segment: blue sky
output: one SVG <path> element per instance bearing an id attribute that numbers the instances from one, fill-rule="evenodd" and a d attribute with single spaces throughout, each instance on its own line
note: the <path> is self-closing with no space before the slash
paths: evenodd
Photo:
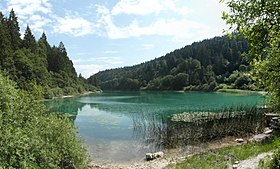
<path id="1" fill-rule="evenodd" d="M 73 62 L 77 72 L 87 77 L 102 70 L 119 67 L 135 65 L 164 55 L 176 49 L 181 48 L 195 41 L 199 41 L 216 36 L 222 35 L 222 30 L 227 28 L 224 21 L 221 18 L 222 11 L 227 11 L 226 5 L 219 3 L 219 0 L 0 0 L 0 9 L 6 16 L 13 7 L 19 19 L 22 35 L 28 23 L 37 39 L 40 37 L 43 31 L 47 34 L 48 40 L 51 45 L 57 45 L 61 40 L 67 48 L 68 55 Z"/>

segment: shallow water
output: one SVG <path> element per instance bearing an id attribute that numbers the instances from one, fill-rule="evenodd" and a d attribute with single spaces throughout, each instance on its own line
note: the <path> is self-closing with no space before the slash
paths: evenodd
<path id="1" fill-rule="evenodd" d="M 192 92 L 188 93 L 172 92 L 106 92 L 98 94 L 94 94 L 87 96 L 55 100 L 46 102 L 47 107 L 52 111 L 63 112 L 72 114 L 75 125 L 78 127 L 79 134 L 84 141 L 92 158 L 96 161 L 104 161 L 118 163 L 122 163 L 138 161 L 142 160 L 147 152 L 152 152 L 166 149 L 167 141 L 177 143 L 177 140 L 182 140 L 181 133 L 192 132 L 191 124 L 183 124 L 170 121 L 172 114 L 187 112 L 198 112 L 205 111 L 218 112 L 228 107 L 239 107 L 237 106 L 251 107 L 257 105 L 263 105 L 264 101 L 264 96 L 260 95 L 248 95 L 220 93 L 210 93 Z M 185 143 L 186 138 L 182 139 Z M 190 127 L 190 131 L 186 130 Z"/>

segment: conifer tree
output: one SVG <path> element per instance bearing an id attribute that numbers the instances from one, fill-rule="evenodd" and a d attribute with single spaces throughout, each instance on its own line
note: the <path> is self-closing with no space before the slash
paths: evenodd
<path id="1" fill-rule="evenodd" d="M 12 45 L 13 43 L 12 48 L 14 51 L 20 48 L 21 46 L 21 41 L 22 41 L 20 37 L 21 36 L 20 34 L 20 30 L 18 21 L 15 13 L 13 9 L 10 12 L 8 20 L 8 27 L 10 38 L 11 43 Z"/>
<path id="2" fill-rule="evenodd" d="M 30 27 L 27 25 L 24 36 L 23 41 L 23 47 L 27 49 L 30 49 L 32 53 L 35 53 L 37 48 L 37 45 L 36 40 L 34 36 L 31 31 Z"/>

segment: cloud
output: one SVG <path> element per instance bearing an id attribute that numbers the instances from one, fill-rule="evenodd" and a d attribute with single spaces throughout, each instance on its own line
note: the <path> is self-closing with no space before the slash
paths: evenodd
<path id="1" fill-rule="evenodd" d="M 179 7 L 176 5 L 174 0 L 164 0 L 164 2 L 163 2 L 165 7 L 168 9 L 169 9 L 174 12 L 180 15 L 181 15 L 185 16 L 191 12 L 191 11 L 187 6 L 183 6 Z"/>
<path id="2" fill-rule="evenodd" d="M 52 7 L 48 0 L 9 0 L 7 3 L 8 10 L 14 9 L 15 12 L 16 10 L 17 15 L 22 16 L 26 16 L 33 15 L 33 14 L 38 12 L 40 13 L 47 14 L 51 13 L 51 9 Z"/>
<path id="3" fill-rule="evenodd" d="M 113 15 L 124 14 L 128 14 L 145 15 L 154 13 L 158 13 L 162 10 L 162 6 L 159 0 L 120 0 L 113 8 L 111 12 L 112 14 Z"/>
<path id="4" fill-rule="evenodd" d="M 141 15 L 158 14 L 164 11 L 168 11 L 170 10 L 175 13 L 182 15 L 185 15 L 189 13 L 189 8 L 185 6 L 177 6 L 176 1 L 178 0 L 121 0 L 112 8 L 111 13 L 112 15 L 127 14 Z"/>
<path id="5" fill-rule="evenodd" d="M 21 25 L 21 27 L 25 27 L 27 24 L 31 26 L 32 31 L 40 33 L 44 31 L 48 28 L 51 28 L 52 32 L 55 33 L 66 34 L 70 36 L 78 37 L 79 36 L 83 36 L 92 33 L 92 30 L 94 30 L 94 24 L 87 20 L 79 16 L 79 14 L 71 11 L 65 14 L 65 16 L 59 16 L 53 11 L 51 3 L 47 0 L 7 0 L 7 10 L 14 9 Z"/>
<path id="6" fill-rule="evenodd" d="M 103 66 L 98 64 L 74 64 L 75 67 L 78 73 L 80 73 L 86 78 L 87 78 L 96 73 L 102 70 L 103 70 L 107 69 Z"/>
<path id="7" fill-rule="evenodd" d="M 99 21 L 99 24 L 103 24 L 107 34 L 108 38 L 113 39 L 121 39 L 134 37 L 147 36 L 159 35 L 160 36 L 169 36 L 174 37 L 177 39 L 181 39 L 190 38 L 194 36 L 193 30 L 195 32 L 201 31 L 199 32 L 205 32 L 208 28 L 206 25 L 196 22 L 185 19 L 175 19 L 173 18 L 169 19 L 159 18 L 149 25 L 143 25 L 145 26 L 140 25 L 138 21 L 135 18 L 129 25 L 121 27 L 115 25 L 113 21 L 112 16 L 108 11 L 103 9 L 103 11 L 107 11 L 102 16 Z"/>
<path id="8" fill-rule="evenodd" d="M 48 15 L 52 13 L 52 7 L 48 0 L 8 0 L 7 3 L 7 9 L 5 10 L 9 11 L 12 9 L 14 10 L 19 19 L 19 21 L 24 28 L 28 23 L 32 29 L 34 31 L 39 32 L 43 32 L 45 26 L 51 23 L 52 22 L 50 18 L 48 18 Z"/>
<path id="9" fill-rule="evenodd" d="M 85 58 L 73 59 L 74 66 L 78 73 L 80 73 L 85 77 L 87 78 L 93 74 L 94 74 L 100 71 L 115 67 L 120 67 L 120 65 L 124 63 L 123 59 L 119 57 L 98 57 L 96 58 Z"/>
<path id="10" fill-rule="evenodd" d="M 170 36 L 172 41 L 180 42 L 199 40 L 212 37 L 213 36 L 221 34 L 224 23 L 209 24 L 206 20 L 210 19 L 206 17 L 203 21 L 196 19 L 200 17 L 192 19 L 187 16 L 191 13 L 193 15 L 198 12 L 202 13 L 208 10 L 210 6 L 210 11 L 205 13 L 214 18 L 219 17 L 222 9 L 226 8 L 216 0 L 212 0 L 209 5 L 209 0 L 201 0 L 204 4 L 195 4 L 196 6 L 195 10 L 188 7 L 178 0 L 120 0 L 110 9 L 105 6 L 99 5 L 95 5 L 97 14 L 99 15 L 97 23 L 100 34 L 97 35 L 108 37 L 110 39 L 115 39 L 138 38 L 144 36 Z M 125 23 L 127 24 L 116 22 L 121 18 L 126 18 Z M 142 20 L 143 16 L 150 19 Z M 203 11 L 199 11 L 201 7 Z"/>
<path id="11" fill-rule="evenodd" d="M 55 26 L 54 27 L 54 32 L 57 33 L 65 34 L 76 37 L 83 36 L 92 33 L 93 25 L 91 22 L 85 19 L 80 17 L 72 16 L 69 15 L 65 17 L 56 17 L 57 21 Z"/>
<path id="12" fill-rule="evenodd" d="M 29 18 L 29 23 L 27 24 L 31 25 L 31 29 L 38 32 L 42 32 L 44 31 L 44 27 L 47 25 L 52 23 L 52 20 L 48 18 L 43 17 L 40 15 L 34 15 Z"/>

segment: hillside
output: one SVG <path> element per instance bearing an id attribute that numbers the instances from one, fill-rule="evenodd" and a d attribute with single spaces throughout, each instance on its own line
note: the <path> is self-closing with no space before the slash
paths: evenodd
<path id="1" fill-rule="evenodd" d="M 85 83 L 85 79 L 81 76 L 78 77 L 72 62 L 69 58 L 64 44 L 61 41 L 58 46 L 52 46 L 47 42 L 47 37 L 44 32 L 38 41 L 36 40 L 29 26 L 27 26 L 22 40 L 19 25 L 15 12 L 12 10 L 7 18 L 0 11 L 0 70 L 5 74 L 9 76 L 13 81 L 17 82 L 17 85 L 22 89 L 30 92 L 39 97 L 50 98 L 66 95 L 81 93 L 88 90 L 94 90 L 94 87 Z"/>
<path id="2" fill-rule="evenodd" d="M 245 58 L 242 58 L 241 54 L 249 50 L 247 41 L 243 38 L 233 39 L 224 36 L 222 37 L 217 37 L 188 45 L 182 48 L 169 53 L 159 58 L 134 66 L 101 71 L 87 79 L 90 84 L 96 85 L 100 86 L 102 90 L 183 90 L 197 90 L 210 91 L 222 88 L 256 89 L 248 75 L 249 68 L 248 63 Z"/>

